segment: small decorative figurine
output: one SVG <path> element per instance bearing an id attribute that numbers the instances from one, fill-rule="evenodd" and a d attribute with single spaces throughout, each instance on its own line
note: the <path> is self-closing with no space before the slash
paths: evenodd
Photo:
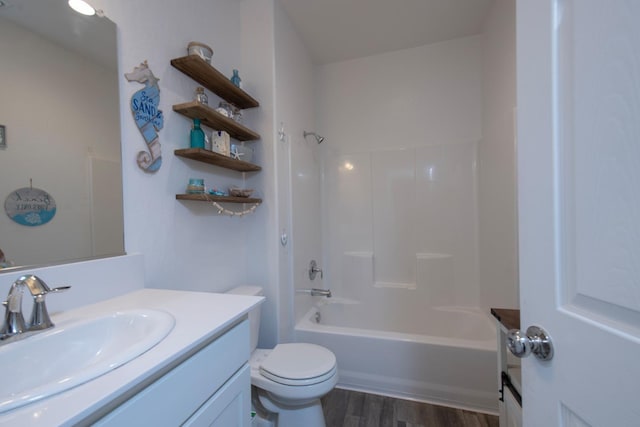
<path id="1" fill-rule="evenodd" d="M 160 167 L 162 163 L 161 150 L 159 139 L 158 131 L 163 128 L 163 113 L 159 108 L 160 90 L 158 84 L 159 79 L 155 77 L 145 60 L 130 73 L 125 73 L 125 77 L 129 82 L 134 81 L 144 84 L 146 86 L 134 93 L 131 99 L 131 108 L 134 120 L 148 147 L 148 151 L 140 151 L 137 156 L 137 160 L 138 166 L 146 172 L 156 172 Z"/>
<path id="2" fill-rule="evenodd" d="M 241 79 L 239 75 L 239 73 L 237 69 L 233 69 L 233 74 L 231 78 L 230 79 L 231 81 L 235 86 L 240 88 L 241 86 Z"/>
<path id="3" fill-rule="evenodd" d="M 225 156 L 230 156 L 230 137 L 228 133 L 223 131 L 213 131 L 212 136 L 212 151 L 213 151 Z"/>
<path id="4" fill-rule="evenodd" d="M 239 150 L 237 145 L 232 145 L 232 147 L 230 151 L 230 157 L 237 160 L 242 160 L 241 158 L 244 154 Z"/>

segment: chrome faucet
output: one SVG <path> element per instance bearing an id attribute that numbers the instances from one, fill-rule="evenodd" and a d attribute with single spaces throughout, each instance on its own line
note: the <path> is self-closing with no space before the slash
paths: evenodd
<path id="1" fill-rule="evenodd" d="M 70 288 L 70 286 L 57 287 L 52 289 L 47 286 L 46 283 L 34 275 L 24 275 L 17 279 L 12 285 L 6 300 L 2 303 L 5 307 L 5 315 L 4 324 L 0 330 L 0 344 L 8 342 L 8 340 L 15 340 L 27 337 L 33 332 L 44 330 L 53 327 L 54 325 L 49 316 L 45 303 L 45 298 L 48 293 L 55 293 L 64 291 Z M 29 290 L 33 298 L 33 306 L 30 320 L 27 326 L 22 311 L 22 297 L 25 286 Z"/>
<path id="2" fill-rule="evenodd" d="M 302 293 L 309 294 L 312 296 L 323 296 L 328 298 L 332 297 L 331 290 L 327 289 L 309 288 L 311 289 L 297 289 L 296 292 L 298 293 Z"/>

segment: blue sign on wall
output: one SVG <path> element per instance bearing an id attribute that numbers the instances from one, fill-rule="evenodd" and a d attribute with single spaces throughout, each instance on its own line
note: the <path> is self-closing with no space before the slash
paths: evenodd
<path id="1" fill-rule="evenodd" d="M 4 206 L 6 214 L 14 221 L 25 226 L 39 226 L 48 223 L 56 215 L 56 203 L 52 196 L 44 190 L 30 187 L 26 187 L 15 190 L 6 198 Z"/>
<path id="2" fill-rule="evenodd" d="M 163 112 L 159 109 L 160 91 L 158 84 L 158 80 L 149 68 L 146 60 L 129 73 L 125 73 L 125 76 L 128 81 L 135 81 L 144 85 L 144 87 L 133 94 L 130 105 L 134 120 L 148 147 L 148 151 L 139 151 L 137 158 L 137 162 L 140 168 L 147 172 L 156 172 L 160 167 L 162 163 L 161 149 L 158 132 L 163 128 Z"/>

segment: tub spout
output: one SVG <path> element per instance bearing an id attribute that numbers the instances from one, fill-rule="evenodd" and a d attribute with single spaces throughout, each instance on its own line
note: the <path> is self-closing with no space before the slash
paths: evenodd
<path id="1" fill-rule="evenodd" d="M 312 296 L 323 296 L 328 298 L 332 297 L 331 290 L 327 289 L 327 290 L 324 289 L 313 288 L 309 289 L 297 289 L 296 292 L 298 293 L 302 293 L 309 294 Z"/>

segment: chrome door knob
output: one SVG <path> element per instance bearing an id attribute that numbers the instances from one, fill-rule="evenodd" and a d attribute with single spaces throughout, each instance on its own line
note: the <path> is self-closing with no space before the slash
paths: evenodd
<path id="1" fill-rule="evenodd" d="M 527 356 L 532 353 L 536 357 L 541 360 L 547 361 L 552 359 L 554 354 L 552 342 L 550 337 L 542 328 L 535 326 L 530 326 L 524 334 L 519 330 L 514 329 L 509 331 L 507 335 L 507 346 L 511 352 L 517 357 L 522 358 Z"/>

